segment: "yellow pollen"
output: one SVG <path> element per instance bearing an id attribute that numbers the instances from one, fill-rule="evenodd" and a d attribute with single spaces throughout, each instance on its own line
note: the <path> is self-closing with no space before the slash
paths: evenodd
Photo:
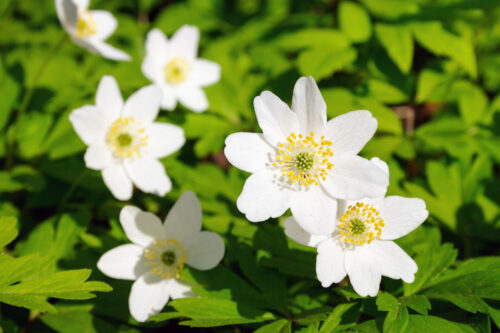
<path id="1" fill-rule="evenodd" d="M 345 242 L 357 245 L 362 245 L 366 243 L 370 243 L 375 239 L 380 239 L 381 234 L 384 223 L 383 219 L 379 217 L 379 213 L 375 208 L 368 204 L 358 202 L 354 205 L 350 205 L 343 216 L 339 219 L 339 232 Z"/>
<path id="2" fill-rule="evenodd" d="M 140 157 L 142 149 L 147 146 L 148 140 L 148 136 L 146 135 L 141 123 L 136 121 L 134 117 L 120 117 L 112 123 L 106 137 L 108 143 L 112 149 L 116 157 L 123 159 L 133 158 L 132 159 Z"/>
<path id="3" fill-rule="evenodd" d="M 186 252 L 182 245 L 174 239 L 156 239 L 149 247 L 144 250 L 144 256 L 146 260 L 145 264 L 150 270 L 154 274 L 164 278 L 179 278 L 185 264 L 186 260 L 185 256 Z"/>
<path id="4" fill-rule="evenodd" d="M 95 34 L 97 31 L 97 25 L 90 11 L 86 10 L 85 10 L 78 14 L 78 16 L 77 23 L 75 33 L 77 37 L 82 38 L 88 37 Z"/>
<path id="5" fill-rule="evenodd" d="M 334 155 L 331 150 L 332 142 L 325 140 L 323 136 L 319 142 L 315 140 L 315 133 L 313 132 L 306 136 L 301 134 L 296 135 L 293 131 L 286 139 L 286 142 L 278 144 L 279 148 L 275 157 L 276 161 L 271 165 L 281 167 L 282 176 L 286 178 L 293 184 L 297 184 L 305 186 L 314 185 L 319 185 L 318 179 L 325 180 L 329 170 L 334 166 L 329 159 Z"/>
<path id="6" fill-rule="evenodd" d="M 174 57 L 166 64 L 164 69 L 166 81 L 172 84 L 177 84 L 183 82 L 187 77 L 191 71 L 191 67 L 190 63 L 186 60 L 182 58 L 178 57 Z"/>

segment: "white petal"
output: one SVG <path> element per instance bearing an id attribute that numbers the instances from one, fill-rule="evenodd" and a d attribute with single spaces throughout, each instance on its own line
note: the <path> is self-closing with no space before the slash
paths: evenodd
<path id="1" fill-rule="evenodd" d="M 344 259 L 345 255 L 343 249 L 334 241 L 330 239 L 326 239 L 318 245 L 317 249 L 318 253 L 316 261 L 316 273 L 319 280 L 324 288 L 328 287 L 333 283 L 338 283 L 347 275 L 344 266 Z"/>
<path id="2" fill-rule="evenodd" d="M 401 279 L 408 283 L 414 282 L 414 275 L 417 271 L 418 267 L 412 258 L 394 242 L 390 241 L 384 241 L 376 240 L 371 243 L 360 247 L 360 255 L 364 256 L 367 261 L 367 265 L 375 266 L 382 275 L 395 279 Z"/>
<path id="3" fill-rule="evenodd" d="M 147 247 L 155 239 L 164 237 L 164 232 L 162 224 L 159 218 L 153 214 L 145 212 L 134 206 L 124 206 L 120 213 L 120 222 L 128 239 L 132 242 L 142 247 Z"/>
<path id="4" fill-rule="evenodd" d="M 76 28 L 78 15 L 78 10 L 75 4 L 72 0 L 55 0 L 56 11 L 59 20 L 66 31 L 71 32 Z"/>
<path id="5" fill-rule="evenodd" d="M 311 132 L 316 132 L 322 130 L 322 129 L 326 123 L 326 110 L 327 106 L 315 81 L 312 77 L 302 77 L 296 82 L 293 93 L 292 109 L 297 115 L 298 120 L 303 133 L 308 134 Z"/>
<path id="6" fill-rule="evenodd" d="M 197 27 L 189 25 L 184 25 L 176 31 L 170 40 L 172 52 L 186 59 L 191 60 L 195 59 L 197 57 L 199 38 L 199 31 Z"/>
<path id="7" fill-rule="evenodd" d="M 417 198 L 406 198 L 398 196 L 389 196 L 384 199 L 380 208 L 381 217 L 384 219 L 384 226 L 382 229 L 381 239 L 390 240 L 396 239 L 406 235 L 415 229 L 427 219 L 428 215 L 425 202 L 421 199 Z"/>
<path id="8" fill-rule="evenodd" d="M 104 141 L 100 142 L 95 142 L 89 145 L 85 153 L 84 158 L 86 166 L 91 169 L 97 170 L 101 170 L 107 168 L 112 162 L 112 154 L 106 145 Z"/>
<path id="9" fill-rule="evenodd" d="M 299 133 L 299 126 L 296 114 L 290 110 L 290 108 L 275 95 L 269 91 L 265 91 L 254 99 L 254 107 L 258 123 L 263 132 L 264 136 L 269 143 L 274 146 L 283 141 L 293 132 Z"/>
<path id="10" fill-rule="evenodd" d="M 328 238 L 327 236 L 319 235 L 313 235 L 307 232 L 303 229 L 300 226 L 296 221 L 293 216 L 285 219 L 284 224 L 284 230 L 286 235 L 293 240 L 298 243 L 304 245 L 312 247 L 316 247 L 319 243 Z"/>
<path id="11" fill-rule="evenodd" d="M 337 201 L 331 197 L 320 187 L 313 187 L 305 191 L 295 193 L 291 205 L 291 210 L 294 217 L 298 224 L 306 231 L 312 234 L 319 235 L 325 235 L 330 234 L 334 231 L 336 223 Z"/>
<path id="12" fill-rule="evenodd" d="M 224 153 L 229 162 L 236 167 L 242 170 L 253 173 L 263 169 L 267 166 L 271 165 L 271 157 L 274 153 L 274 149 L 265 141 L 263 135 L 259 133 L 245 133 L 241 132 L 239 133 L 233 133 L 226 138 L 225 143 Z"/>
<path id="13" fill-rule="evenodd" d="M 271 218 L 275 218 L 283 215 L 290 206 L 291 202 L 291 191 L 276 184 L 272 173 L 264 170 L 253 174 L 246 180 L 242 192 L 237 200 L 237 206 L 240 211 L 245 214 L 247 219 L 252 222 L 260 222 Z"/>
<path id="14" fill-rule="evenodd" d="M 169 155 L 175 152 L 181 148 L 185 142 L 184 132 L 182 128 L 173 124 L 156 122 L 148 126 L 147 133 L 148 131 L 148 150 L 150 155 L 157 158 L 161 158 Z"/>
<path id="15" fill-rule="evenodd" d="M 147 35 L 145 45 L 146 51 L 146 55 L 142 63 L 141 68 L 144 75 L 150 80 L 154 82 L 164 82 L 164 67 L 169 53 L 168 42 L 164 33 L 160 30 L 155 28 L 150 31 Z"/>
<path id="16" fill-rule="evenodd" d="M 147 271 L 146 266 L 140 261 L 143 255 L 144 248 L 135 244 L 126 244 L 113 248 L 102 255 L 97 264 L 97 266 L 101 272 L 110 277 L 116 279 L 135 280 Z"/>
<path id="17" fill-rule="evenodd" d="M 208 100 L 205 93 L 202 88 L 194 86 L 189 87 L 185 87 L 177 90 L 178 97 L 180 102 L 186 107 L 191 110 L 199 113 L 204 111 L 208 108 L 209 104 Z"/>
<path id="18" fill-rule="evenodd" d="M 125 171 L 124 167 L 120 163 L 119 165 L 113 164 L 102 170 L 102 174 L 103 180 L 105 184 L 112 193 L 114 197 L 120 200 L 126 200 L 130 199 L 132 195 L 133 189 L 132 183 Z"/>
<path id="19" fill-rule="evenodd" d="M 186 250 L 186 263 L 190 266 L 200 270 L 208 270 L 214 268 L 222 259 L 224 255 L 224 243 L 220 235 L 212 232 L 204 231 L 199 233 L 191 244 Z"/>
<path id="20" fill-rule="evenodd" d="M 183 243 L 185 248 L 190 246 L 200 232 L 202 223 L 202 211 L 200 203 L 198 199 L 194 193 L 190 191 L 185 191 L 170 210 L 165 220 L 164 227 L 165 233 L 167 238 L 173 238 Z"/>
<path id="21" fill-rule="evenodd" d="M 175 91 L 170 85 L 164 84 L 159 84 L 158 86 L 160 87 L 162 94 L 161 104 L 161 108 L 171 111 L 174 110 L 177 104 L 177 96 Z"/>
<path id="22" fill-rule="evenodd" d="M 208 60 L 202 59 L 196 59 L 193 63 L 192 74 L 188 77 L 194 85 L 199 86 L 206 86 L 214 84 L 220 80 L 220 76 L 221 68 L 219 64 Z"/>
<path id="23" fill-rule="evenodd" d="M 122 116 L 127 117 L 133 117 L 144 124 L 150 124 L 155 120 L 158 114 L 161 97 L 161 91 L 156 85 L 149 85 L 138 90 L 131 95 L 126 101 L 123 109 Z"/>
<path id="24" fill-rule="evenodd" d="M 89 4 L 90 0 L 72 0 L 79 8 L 81 10 L 87 9 L 89 6 Z"/>
<path id="25" fill-rule="evenodd" d="M 332 151 L 336 154 L 351 154 L 355 155 L 359 153 L 364 146 L 372 137 L 376 131 L 377 125 L 377 120 L 372 116 L 371 112 L 364 110 L 359 110 L 346 113 L 332 119 L 327 123 L 324 134 L 327 139 L 332 141 Z"/>
<path id="26" fill-rule="evenodd" d="M 89 44 L 95 51 L 89 50 L 93 52 L 97 51 L 97 53 L 108 59 L 112 60 L 121 61 L 130 61 L 131 57 L 127 54 L 121 50 L 118 49 L 102 41 L 95 41 L 90 44 Z"/>
<path id="27" fill-rule="evenodd" d="M 180 280 L 173 278 L 171 278 L 166 280 L 166 291 L 171 298 L 174 299 L 180 298 L 193 297 L 197 295 L 191 290 L 191 286 Z"/>
<path id="28" fill-rule="evenodd" d="M 333 162 L 334 166 L 329 172 L 326 180 L 321 183 L 329 194 L 335 198 L 344 199 L 355 200 L 366 197 L 372 198 L 384 196 L 389 182 L 387 174 L 379 168 L 369 161 L 356 155 L 345 155 L 340 157 L 334 158 Z"/>
<path id="29" fill-rule="evenodd" d="M 152 273 L 147 273 L 138 278 L 132 286 L 132 287 L 129 299 L 129 304 L 130 312 L 133 318 L 140 322 L 144 322 L 151 316 L 161 311 L 167 303 L 169 299 L 169 295 L 166 286 L 166 280 Z"/>
<path id="30" fill-rule="evenodd" d="M 121 111 L 123 107 L 123 99 L 118 85 L 114 77 L 106 75 L 101 78 L 98 86 L 96 96 L 96 105 L 100 110 L 106 119 L 108 123 L 110 123 L 117 119 L 120 115 Z"/>
<path id="31" fill-rule="evenodd" d="M 94 106 L 87 105 L 72 111 L 68 118 L 72 124 L 75 131 L 84 143 L 88 145 L 93 142 L 104 141 L 107 130 L 107 125 L 101 110 Z"/>
<path id="32" fill-rule="evenodd" d="M 118 24 L 116 19 L 110 12 L 102 10 L 91 10 L 92 17 L 96 24 L 96 34 L 91 37 L 100 40 L 104 40 L 108 38 L 113 34 L 116 29 Z"/>
<path id="33" fill-rule="evenodd" d="M 165 169 L 162 163 L 152 156 L 145 156 L 133 161 L 129 161 L 125 163 L 125 168 L 133 183 L 142 191 L 148 193 L 153 193 L 160 196 L 163 196 L 171 190 L 172 185 L 170 180 L 166 173 Z"/>
<path id="34" fill-rule="evenodd" d="M 352 250 L 345 251 L 344 266 L 354 290 L 361 296 L 376 296 L 378 292 L 381 280 L 381 269 L 377 264 L 372 261 L 374 256 L 373 256 L 367 251 L 368 245 L 362 245 L 364 246 L 359 246 Z"/>
<path id="35" fill-rule="evenodd" d="M 374 157 L 370 159 L 371 164 L 372 163 L 381 169 L 388 177 L 389 175 L 389 168 L 386 162 L 382 160 L 377 157 Z"/>

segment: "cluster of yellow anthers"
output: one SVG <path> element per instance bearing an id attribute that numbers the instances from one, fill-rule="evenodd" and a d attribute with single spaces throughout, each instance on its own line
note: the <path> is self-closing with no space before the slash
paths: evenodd
<path id="1" fill-rule="evenodd" d="M 292 133 L 286 138 L 287 142 L 279 144 L 275 161 L 272 166 L 282 165 L 282 176 L 288 178 L 293 184 L 297 183 L 301 185 L 307 186 L 311 184 L 319 185 L 318 179 L 325 180 L 329 170 L 334 166 L 328 159 L 334 155 L 331 150 L 332 142 L 327 140 L 322 136 L 318 142 L 314 139 L 315 134 L 312 131 L 308 136 L 298 135 Z"/>
<path id="2" fill-rule="evenodd" d="M 117 157 L 124 159 L 131 158 L 136 158 L 140 156 L 141 150 L 143 147 L 147 146 L 148 138 L 141 123 L 136 121 L 134 117 L 120 117 L 112 123 L 107 134 L 107 142 L 112 148 Z"/>
<path id="3" fill-rule="evenodd" d="M 76 36 L 82 38 L 87 37 L 93 35 L 97 32 L 97 25 L 92 15 L 89 11 L 84 11 L 78 15 L 76 30 Z"/>
<path id="4" fill-rule="evenodd" d="M 145 265 L 150 268 L 152 273 L 163 278 L 180 278 L 180 275 L 184 267 L 186 260 L 185 256 L 186 252 L 183 246 L 174 239 L 156 239 L 148 248 L 144 249 L 144 255 L 147 261 L 146 261 Z"/>
<path id="5" fill-rule="evenodd" d="M 180 83 L 184 81 L 187 77 L 191 71 L 191 67 L 190 63 L 186 60 L 179 57 L 175 57 L 166 64 L 164 69 L 167 82 L 174 84 Z"/>
<path id="6" fill-rule="evenodd" d="M 371 243 L 375 238 L 380 239 L 382 228 L 384 226 L 384 222 L 379 213 L 375 208 L 368 204 L 358 202 L 354 205 L 349 205 L 344 215 L 340 218 L 339 231 L 342 237 L 345 242 L 357 245 L 362 245 L 366 243 Z"/>

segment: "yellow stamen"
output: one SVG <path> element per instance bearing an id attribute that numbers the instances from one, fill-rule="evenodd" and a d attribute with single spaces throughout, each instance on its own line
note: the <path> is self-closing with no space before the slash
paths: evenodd
<path id="1" fill-rule="evenodd" d="M 97 31 L 97 25 L 90 11 L 85 10 L 78 14 L 78 16 L 77 23 L 75 33 L 77 37 L 82 38 L 88 37 L 95 34 Z"/>
<path id="2" fill-rule="evenodd" d="M 166 81 L 172 84 L 177 84 L 183 82 L 187 77 L 191 71 L 191 67 L 190 63 L 186 60 L 182 58 L 178 57 L 174 57 L 166 64 L 164 69 Z"/>
<path id="3" fill-rule="evenodd" d="M 370 243 L 375 239 L 380 239 L 381 234 L 384 223 L 383 219 L 379 217 L 379 213 L 375 208 L 368 204 L 360 202 L 358 202 L 354 205 L 349 205 L 345 213 L 341 218 L 338 226 L 340 234 L 345 242 L 357 245 L 362 245 L 366 243 Z"/>
<path id="4" fill-rule="evenodd" d="M 185 256 L 186 252 L 182 245 L 174 239 L 156 239 L 149 247 L 144 250 L 144 256 L 146 260 L 145 265 L 150 268 L 150 272 L 163 278 L 180 278 L 180 275 L 184 267 L 186 260 Z"/>
<path id="5" fill-rule="evenodd" d="M 106 137 L 108 143 L 111 147 L 115 156 L 122 159 L 135 158 L 140 157 L 142 149 L 148 145 L 148 136 L 146 135 L 141 123 L 136 121 L 134 117 L 120 117 L 112 123 Z"/>

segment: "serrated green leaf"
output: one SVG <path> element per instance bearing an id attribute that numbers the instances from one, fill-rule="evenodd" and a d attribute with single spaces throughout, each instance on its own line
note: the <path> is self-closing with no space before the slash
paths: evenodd
<path id="1" fill-rule="evenodd" d="M 413 295 L 409 296 L 405 296 L 400 298 L 401 303 L 405 305 L 415 311 L 421 314 L 426 315 L 428 314 L 428 312 L 431 308 L 431 304 L 426 296 L 422 295 Z"/>
<path id="2" fill-rule="evenodd" d="M 286 333 L 291 332 L 291 322 L 288 320 L 284 319 L 280 319 L 273 322 L 263 326 L 256 330 L 254 333 Z"/>

